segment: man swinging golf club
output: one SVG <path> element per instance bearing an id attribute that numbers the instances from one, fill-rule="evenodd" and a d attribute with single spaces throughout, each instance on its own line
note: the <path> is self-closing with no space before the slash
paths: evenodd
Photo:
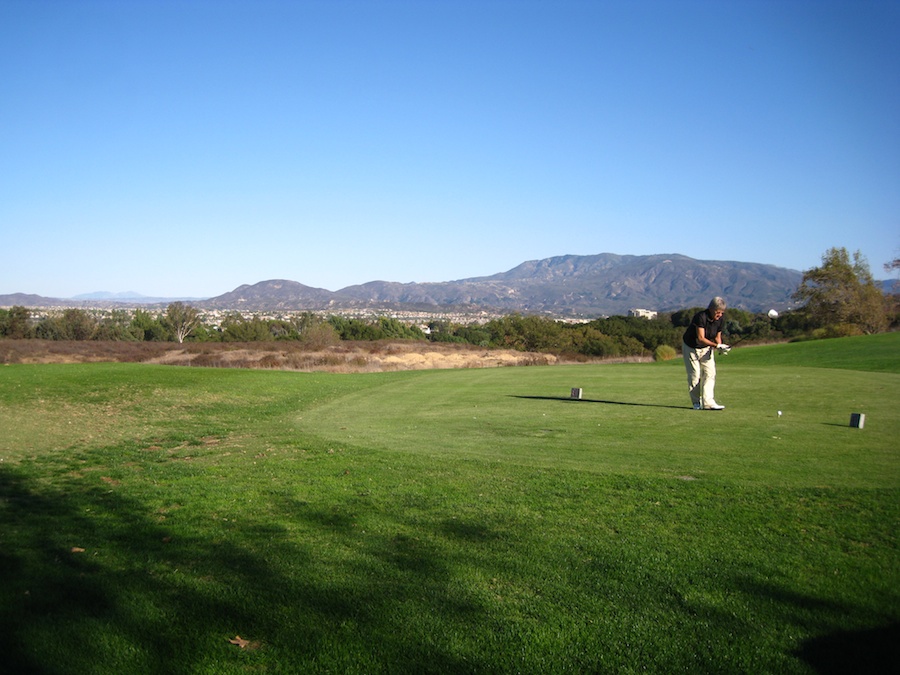
<path id="1" fill-rule="evenodd" d="M 714 296 L 706 310 L 697 313 L 693 318 L 683 337 L 683 357 L 686 369 L 690 396 L 695 410 L 723 410 L 724 406 L 715 402 L 714 391 L 716 375 L 715 353 L 717 349 L 725 353 L 731 348 L 722 342 L 722 334 L 726 304 L 723 298 Z"/>

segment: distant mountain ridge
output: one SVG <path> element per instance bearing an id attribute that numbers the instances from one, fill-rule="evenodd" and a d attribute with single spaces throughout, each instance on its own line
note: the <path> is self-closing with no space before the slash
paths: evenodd
<path id="1" fill-rule="evenodd" d="M 790 307 L 792 294 L 802 279 L 801 272 L 770 265 L 729 261 L 702 261 L 675 254 L 639 256 L 604 253 L 590 256 L 568 255 L 526 262 L 506 272 L 493 275 L 445 282 L 409 283 L 374 281 L 333 292 L 285 280 L 271 280 L 244 286 L 198 304 L 208 308 L 238 308 L 257 311 L 298 309 L 319 310 L 375 307 L 417 309 L 423 311 L 470 311 L 482 309 L 500 312 L 540 313 L 561 316 L 586 316 L 624 314 L 635 308 L 668 311 L 695 306 L 705 306 L 713 295 L 723 295 L 732 306 L 754 311 Z"/>
<path id="2" fill-rule="evenodd" d="M 325 289 L 311 287 L 295 281 L 277 279 L 264 281 L 251 285 L 242 285 L 232 291 L 199 303 L 198 306 L 211 309 L 286 310 L 320 310 L 336 306 L 341 299 L 339 294 Z"/>
<path id="3" fill-rule="evenodd" d="M 803 278 L 801 272 L 771 265 L 730 261 L 703 261 L 672 253 L 641 256 L 604 253 L 595 255 L 566 255 L 525 262 L 507 271 L 493 275 L 443 282 L 413 283 L 374 281 L 333 291 L 311 287 L 295 281 L 276 279 L 243 286 L 207 300 L 190 300 L 197 308 L 251 311 L 320 311 L 375 308 L 446 312 L 491 311 L 501 313 L 538 313 L 562 317 L 622 315 L 635 308 L 665 311 L 706 305 L 714 294 L 725 297 L 730 306 L 756 312 L 774 308 L 782 310 L 792 305 L 791 296 Z M 43 305 L 84 306 L 88 300 L 62 300 L 30 295 L 0 295 L 0 305 L 39 306 Z M 126 300 L 101 299 L 102 304 L 164 303 L 174 299 L 137 297 Z"/>

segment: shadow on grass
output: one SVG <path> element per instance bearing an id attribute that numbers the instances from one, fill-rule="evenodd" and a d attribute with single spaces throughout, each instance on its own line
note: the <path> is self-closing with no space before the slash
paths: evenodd
<path id="1" fill-rule="evenodd" d="M 360 540 L 353 512 L 295 504 L 289 509 L 296 523 L 311 528 L 311 539 L 334 550 L 306 547 L 278 526 L 252 523 L 225 525 L 219 534 L 210 516 L 193 529 L 199 536 L 172 535 L 151 508 L 111 490 L 70 481 L 68 488 L 47 486 L 8 468 L 0 467 L 0 642 L 3 673 L 118 672 L 165 673 L 221 672 L 277 666 L 280 672 L 381 672 L 391 663 L 393 672 L 466 672 L 457 656 L 434 644 L 420 626 L 409 626 L 410 613 L 424 618 L 450 614 L 471 619 L 483 608 L 448 590 L 450 573 L 441 552 L 417 537 L 395 532 Z M 238 635 L 252 643 L 246 650 L 228 642 Z M 488 536 L 477 528 L 461 536 Z"/>
<path id="2" fill-rule="evenodd" d="M 806 641 L 795 654 L 822 675 L 847 675 L 861 673 L 895 672 L 900 662 L 900 624 L 895 623 L 887 626 L 867 630 L 851 631 L 838 631 Z"/>
<path id="3" fill-rule="evenodd" d="M 744 639 L 751 659 L 758 623 L 704 601 L 684 601 L 683 580 L 673 579 L 670 569 L 646 564 L 641 549 L 624 548 L 598 539 L 579 554 L 597 562 L 573 565 L 565 581 L 554 580 L 562 559 L 540 549 L 541 535 L 500 510 L 488 517 L 410 517 L 403 508 L 355 497 L 318 504 L 286 497 L 270 499 L 278 520 L 235 523 L 181 508 L 182 526 L 169 528 L 142 500 L 123 496 L 107 485 L 94 487 L 73 479 L 49 484 L 0 467 L 0 647 L 4 673 L 109 672 L 180 673 L 269 670 L 281 672 L 538 672 L 540 665 L 563 672 L 596 672 L 603 657 L 624 669 L 637 657 L 610 646 L 647 637 L 640 618 L 648 615 L 670 623 L 675 636 L 651 631 L 644 655 L 648 671 L 737 672 L 740 659 L 725 648 L 698 655 L 694 647 Z M 847 616 L 859 622 L 852 609 L 739 577 L 727 585 L 756 609 L 763 607 L 781 628 L 796 624 L 818 635 L 793 655 L 826 673 L 846 672 L 828 666 L 869 662 L 860 647 L 880 657 L 896 655 L 896 626 L 861 634 L 834 632 Z M 519 568 L 522 556 L 531 557 L 546 579 Z M 257 644 L 244 650 L 227 642 L 238 635 Z"/>
<path id="4" fill-rule="evenodd" d="M 13 673 L 94 672 L 192 672 L 195 655 L 213 650 L 225 655 L 229 646 L 227 640 L 243 627 L 253 625 L 252 605 L 214 589 L 209 576 L 227 571 L 231 578 L 253 589 L 262 583 L 279 581 L 263 559 L 221 544 L 183 538 L 174 542 L 140 503 L 101 489 L 51 490 L 5 468 L 0 470 L 0 511 L 2 518 L 0 573 L 4 581 L 0 596 L 0 641 L 5 671 Z M 193 578 L 207 576 L 206 588 Z"/>
<path id="5" fill-rule="evenodd" d="M 540 400 L 556 401 L 570 403 L 594 403 L 610 405 L 617 405 L 647 407 L 655 407 L 684 410 L 685 409 L 692 410 L 691 406 L 682 406 L 624 401 L 617 401 L 597 399 L 582 398 L 580 399 L 568 397 L 511 395 L 512 398 Z"/>
<path id="6" fill-rule="evenodd" d="M 817 626 L 820 635 L 803 641 L 793 655 L 806 663 L 821 675 L 855 675 L 861 673 L 894 672 L 900 660 L 900 623 L 892 622 L 882 626 L 858 630 L 834 629 L 840 621 L 857 624 L 871 623 L 874 617 L 838 602 L 806 596 L 787 589 L 743 577 L 738 579 L 735 585 L 750 596 L 774 601 L 787 612 L 793 615 L 791 620 L 798 625 Z M 831 616 L 831 621 L 823 620 Z"/>

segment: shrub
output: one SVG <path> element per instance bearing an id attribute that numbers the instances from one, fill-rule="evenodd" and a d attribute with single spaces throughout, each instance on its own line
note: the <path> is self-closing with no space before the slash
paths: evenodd
<path id="1" fill-rule="evenodd" d="M 263 356 L 258 362 L 258 367 L 262 368 L 275 369 L 281 368 L 284 364 L 282 357 L 278 354 L 269 353 Z"/>
<path id="2" fill-rule="evenodd" d="M 325 322 L 321 322 L 306 327 L 301 334 L 301 342 L 307 347 L 311 349 L 324 349 L 335 345 L 340 342 L 340 336 L 332 324 Z"/>
<path id="3" fill-rule="evenodd" d="M 677 351 L 671 345 L 661 344 L 655 349 L 653 357 L 655 361 L 666 361 L 671 360 L 677 357 Z"/>
<path id="4" fill-rule="evenodd" d="M 830 338 L 855 336 L 864 334 L 862 327 L 857 324 L 849 323 L 841 323 L 827 326 L 823 329 L 825 338 Z"/>

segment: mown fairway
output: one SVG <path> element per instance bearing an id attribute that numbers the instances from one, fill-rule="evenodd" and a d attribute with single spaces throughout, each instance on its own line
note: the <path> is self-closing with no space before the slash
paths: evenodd
<path id="1" fill-rule="evenodd" d="M 900 334 L 742 349 L 720 359 L 717 398 L 728 407 L 720 413 L 690 411 L 681 362 L 341 375 L 101 364 L 0 366 L 0 672 L 68 673 L 421 672 L 777 673 L 874 672 L 879 659 L 895 655 L 900 623 L 900 412 Z M 848 427 L 851 412 L 866 413 L 865 429 Z M 583 387 L 584 401 L 569 400 L 571 387 Z"/>

